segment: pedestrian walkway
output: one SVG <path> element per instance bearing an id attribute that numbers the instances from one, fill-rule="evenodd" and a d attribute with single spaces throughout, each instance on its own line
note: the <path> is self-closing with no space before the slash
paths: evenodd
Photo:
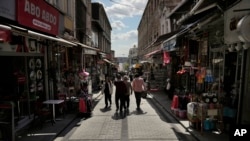
<path id="1" fill-rule="evenodd" d="M 179 140 L 189 140 L 192 138 L 190 134 L 183 129 L 178 123 L 172 123 L 168 121 L 158 113 L 158 111 L 146 99 L 142 99 L 141 106 L 141 111 L 136 111 L 136 106 L 134 94 L 129 98 L 131 99 L 129 111 L 128 113 L 123 112 L 121 113 L 116 111 L 115 103 L 110 108 L 105 108 L 104 99 L 101 100 L 96 106 L 92 117 L 85 120 L 80 123 L 80 124 L 73 133 L 67 140 L 112 140 L 132 141 L 134 140 L 138 141 L 151 140 L 163 141 L 172 140 L 170 141 Z M 114 103 L 114 94 L 112 97 L 113 103 Z"/>
<path id="2" fill-rule="evenodd" d="M 116 108 L 114 103 L 114 95 L 112 96 L 113 104 L 110 109 L 105 109 L 104 99 L 103 99 L 101 94 L 97 93 L 92 96 L 95 101 L 101 100 L 97 104 L 93 112 L 92 117 L 84 120 L 78 121 L 74 126 L 73 124 L 72 130 L 68 133 L 61 134 L 65 128 L 66 128 L 77 118 L 76 113 L 68 113 L 63 120 L 59 121 L 53 126 L 48 123 L 41 129 L 37 128 L 30 130 L 31 129 L 24 130 L 22 134 L 17 135 L 16 141 L 57 141 L 80 140 L 126 140 L 124 141 L 135 140 L 137 141 L 142 140 L 183 140 L 187 141 L 193 139 L 193 137 L 200 141 L 228 141 L 228 134 L 217 134 L 210 132 L 205 132 L 202 134 L 197 130 L 195 130 L 190 127 L 187 119 L 181 119 L 176 117 L 171 113 L 170 108 L 171 102 L 168 98 L 163 91 L 155 91 L 146 99 L 142 99 L 141 107 L 142 111 L 136 111 L 136 107 L 134 94 L 130 96 L 131 102 L 130 110 L 128 114 L 121 114 L 115 112 Z M 161 112 L 159 115 L 159 108 Z"/>

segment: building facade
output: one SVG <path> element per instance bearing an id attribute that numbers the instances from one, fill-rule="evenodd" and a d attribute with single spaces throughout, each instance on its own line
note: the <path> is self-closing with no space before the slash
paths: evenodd
<path id="1" fill-rule="evenodd" d="M 13 114 L 8 117 L 13 122 L 8 129 L 6 137 L 13 138 L 16 131 L 21 130 L 24 125 L 20 123 L 29 123 L 24 121 L 30 121 L 33 117 L 35 110 L 36 101 L 44 101 L 50 99 L 58 99 L 58 94 L 64 94 L 68 97 L 72 96 L 76 96 L 79 89 L 79 73 L 83 70 L 89 72 L 90 76 L 88 77 L 89 85 L 89 93 L 92 93 L 99 83 L 97 77 L 99 77 L 101 72 L 101 67 L 98 62 L 105 59 L 109 62 L 108 65 L 111 65 L 114 54 L 111 50 L 111 27 L 107 17 L 103 8 L 100 12 L 102 18 L 98 19 L 101 23 L 104 19 L 106 21 L 100 24 L 102 28 L 97 30 L 92 27 L 93 20 L 91 0 L 74 0 L 70 1 L 66 0 L 48 0 L 44 1 L 30 0 L 2 0 L 0 3 L 0 8 L 3 9 L 0 13 L 0 59 L 1 57 L 0 65 L 3 66 L 0 83 L 0 96 L 1 102 L 7 103 L 12 105 Z M 1 128 L 0 131 L 6 130 Z M 100 54 L 104 55 L 104 59 Z"/>
<path id="2" fill-rule="evenodd" d="M 98 66 L 100 74 L 100 79 L 104 80 L 105 75 L 106 76 L 110 76 L 112 75 L 111 71 L 114 65 L 112 61 L 113 61 L 114 55 L 111 49 L 111 34 L 112 28 L 107 16 L 107 15 L 102 4 L 98 3 L 92 3 L 92 28 L 93 26 L 92 34 L 94 38 L 94 46 L 98 46 L 100 49 L 100 51 L 98 53 L 99 66 Z"/>

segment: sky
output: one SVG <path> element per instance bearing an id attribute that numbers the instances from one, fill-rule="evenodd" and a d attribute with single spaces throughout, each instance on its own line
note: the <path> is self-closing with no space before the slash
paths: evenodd
<path id="1" fill-rule="evenodd" d="M 148 0 L 92 0 L 92 2 L 98 2 L 102 4 L 105 10 L 112 28 L 111 35 L 111 49 L 115 51 L 115 57 L 127 57 L 129 52 L 129 49 L 133 47 L 135 44 L 137 47 L 138 38 L 138 34 L 137 29 L 146 5 Z"/>

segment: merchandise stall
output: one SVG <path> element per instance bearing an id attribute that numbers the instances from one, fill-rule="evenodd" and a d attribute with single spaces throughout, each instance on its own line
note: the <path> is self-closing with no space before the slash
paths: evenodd
<path id="1" fill-rule="evenodd" d="M 221 25 L 222 20 L 217 20 L 219 21 L 215 21 L 214 25 L 219 25 L 212 29 L 207 29 L 203 31 L 194 31 L 200 35 L 198 36 L 191 37 L 187 44 L 185 50 L 182 54 L 180 69 L 177 73 L 180 77 L 180 83 L 184 90 L 185 95 L 190 99 L 186 105 L 186 116 L 192 126 L 201 131 L 209 131 L 221 129 L 221 126 L 223 122 L 222 114 L 223 108 L 221 101 L 225 94 L 224 89 L 224 76 L 225 51 L 226 49 L 222 42 L 218 39 L 224 38 L 219 33 L 224 32 L 219 29 Z M 180 104 L 184 102 L 179 101 L 178 107 L 180 112 Z"/>

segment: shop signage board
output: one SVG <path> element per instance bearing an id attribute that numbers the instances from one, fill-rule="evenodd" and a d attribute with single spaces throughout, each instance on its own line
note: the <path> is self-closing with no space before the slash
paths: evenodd
<path id="1" fill-rule="evenodd" d="M 166 51 L 175 51 L 176 49 L 176 38 L 170 40 L 169 41 L 163 42 L 162 47 L 163 45 L 163 50 Z"/>
<path id="2" fill-rule="evenodd" d="M 54 35 L 58 35 L 59 17 L 59 12 L 54 8 L 42 0 L 18 0 L 17 3 L 17 20 L 19 23 L 19 24 L 44 32 Z"/>

